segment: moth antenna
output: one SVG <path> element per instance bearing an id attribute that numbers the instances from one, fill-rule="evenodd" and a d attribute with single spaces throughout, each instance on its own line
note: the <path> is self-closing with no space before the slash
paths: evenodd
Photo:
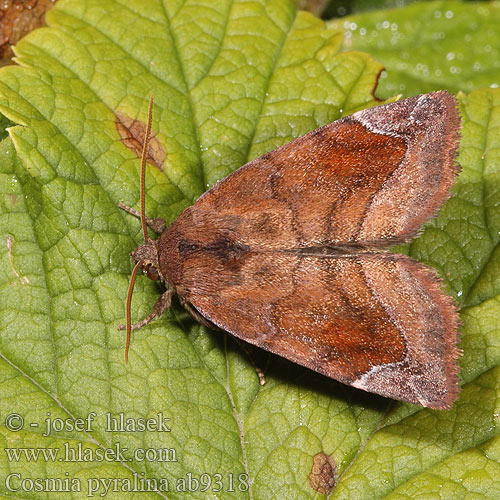
<path id="1" fill-rule="evenodd" d="M 144 140 L 141 158 L 141 167 L 140 190 L 141 223 L 144 235 L 145 241 L 149 240 L 145 215 L 145 169 L 146 165 L 147 153 L 149 146 L 150 135 L 151 129 L 152 119 L 153 95 L 151 95 L 149 103 L 148 114 L 148 120 Z"/>
<path id="2" fill-rule="evenodd" d="M 145 214 L 145 172 L 147 153 L 149 144 L 152 120 L 153 96 L 152 94 L 149 102 L 148 117 L 141 158 L 140 196 L 140 214 L 142 227 L 145 240 L 146 241 L 150 240 L 147 232 L 147 226 Z M 125 358 L 125 363 L 128 363 L 128 355 L 131 337 L 131 302 L 133 290 L 137 273 L 143 262 L 139 261 L 134 266 L 131 277 L 127 296 L 126 307 L 126 335 Z"/>
<path id="3" fill-rule="evenodd" d="M 125 363 L 128 363 L 128 354 L 130 345 L 131 333 L 131 302 L 133 290 L 137 273 L 142 264 L 139 260 L 136 264 L 133 269 L 129 286 L 126 304 L 126 335 L 125 358 Z"/>

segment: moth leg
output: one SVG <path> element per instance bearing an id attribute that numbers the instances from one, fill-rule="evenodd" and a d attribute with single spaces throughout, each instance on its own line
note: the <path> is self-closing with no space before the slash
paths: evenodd
<path id="1" fill-rule="evenodd" d="M 265 376 L 263 371 L 258 365 L 255 361 L 245 342 L 236 337 L 234 337 L 237 342 L 248 358 L 253 367 L 254 368 L 259 379 L 259 384 L 262 386 L 266 384 L 266 381 Z"/>
<path id="2" fill-rule="evenodd" d="M 181 304 L 191 315 L 196 321 L 209 328 L 213 330 L 219 330 L 219 329 L 216 325 L 212 323 L 199 313 L 191 304 L 180 299 Z"/>
<path id="3" fill-rule="evenodd" d="M 213 329 L 220 330 L 220 328 L 215 325 L 208 320 L 197 311 L 191 304 L 180 299 L 180 301 L 183 306 L 191 315 L 194 319 L 208 328 Z M 261 368 L 257 365 L 252 356 L 250 352 L 243 341 L 235 337 L 234 337 L 248 358 L 255 370 L 259 379 L 260 385 L 265 385 L 266 381 L 265 376 Z"/>
<path id="4" fill-rule="evenodd" d="M 155 232 L 161 234 L 166 228 L 166 224 L 163 218 L 151 218 L 145 215 L 146 222 L 149 227 Z M 141 216 L 140 212 L 133 208 L 126 205 L 121 202 L 119 202 L 118 206 L 125 211 L 138 218 L 142 217 Z"/>
<path id="5" fill-rule="evenodd" d="M 139 329 L 149 324 L 156 318 L 162 315 L 164 311 L 170 307 L 173 294 L 173 290 L 167 289 L 159 298 L 154 305 L 151 313 L 138 323 L 131 325 L 131 329 L 134 330 Z M 126 329 L 126 325 L 122 324 L 119 324 L 117 329 L 122 330 Z"/>

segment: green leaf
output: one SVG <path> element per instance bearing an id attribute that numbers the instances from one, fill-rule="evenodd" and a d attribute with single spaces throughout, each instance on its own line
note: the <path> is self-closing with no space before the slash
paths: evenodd
<path id="1" fill-rule="evenodd" d="M 374 104 L 372 93 L 380 66 L 364 53 L 340 53 L 341 35 L 286 2 L 217 2 L 149 2 L 146 14 L 143 2 L 60 0 L 48 17 L 49 26 L 32 33 L 16 46 L 19 66 L 0 70 L 0 112 L 19 125 L 9 128 L 10 138 L 0 143 L 0 251 L 4 272 L 0 277 L 0 417 L 3 451 L 0 455 L 0 493 L 6 497 L 61 498 L 70 494 L 46 490 L 54 483 L 43 483 L 44 492 L 29 492 L 29 478 L 74 478 L 83 491 L 70 493 L 72 498 L 88 498 L 89 486 L 107 498 L 140 498 L 306 499 L 326 497 L 311 488 L 309 476 L 316 457 L 327 455 L 337 470 L 330 470 L 338 484 L 329 498 L 416 498 L 421 492 L 458 498 L 498 488 L 498 404 L 500 337 L 496 275 L 498 165 L 495 156 L 499 91 L 478 92 L 462 98 L 464 136 L 460 155 L 463 171 L 452 199 L 409 251 L 439 269 L 462 305 L 463 393 L 450 412 L 431 411 L 391 401 L 347 387 L 260 351 L 250 353 L 266 371 L 267 384 L 261 387 L 249 357 L 229 336 L 197 325 L 177 303 L 162 318 L 135 333 L 128 366 L 123 361 L 124 335 L 115 328 L 124 318 L 124 303 L 131 270 L 129 252 L 141 242 L 140 222 L 116 208 L 119 201 L 137 207 L 139 196 L 139 159 L 120 139 L 116 121 L 133 129 L 133 120 L 146 121 L 148 95 L 155 93 L 153 132 L 166 157 L 159 167 L 147 164 L 147 213 L 171 221 L 209 186 L 248 160 L 342 115 Z M 138 278 L 132 308 L 134 320 L 148 314 L 161 289 L 148 280 Z M 168 430 L 115 430 L 107 428 L 106 418 L 119 416 L 133 418 L 167 419 Z M 45 433 L 46 418 L 56 424 L 76 418 L 84 430 L 66 427 Z M 69 462 L 57 460 L 80 446 L 86 455 Z M 38 458 L 14 457 L 22 449 L 41 450 Z M 103 459 L 98 458 L 104 449 L 116 450 Z M 59 450 L 56 460 L 42 454 Z M 127 481 L 140 483 L 134 492 Z M 128 449 L 116 457 L 117 446 Z"/>
<path id="2" fill-rule="evenodd" d="M 116 327 L 124 318 L 124 304 L 131 267 L 129 252 L 141 241 L 138 221 L 118 209 L 119 200 L 136 207 L 139 195 L 137 154 L 122 142 L 116 124 L 133 129 L 133 119 L 145 121 L 147 101 L 151 93 L 156 94 L 152 127 L 164 161 L 147 169 L 147 205 L 149 213 L 160 215 L 171 221 L 213 183 L 250 159 L 343 114 L 375 103 L 372 94 L 380 66 L 367 55 L 339 53 L 342 36 L 308 14 L 296 12 L 292 3 L 219 2 L 217 10 L 211 3 L 149 3 L 147 15 L 142 2 L 60 2 L 48 16 L 48 27 L 29 34 L 15 49 L 20 66 L 0 71 L 0 110 L 16 124 L 0 150 L 3 200 L 0 220 L 3 266 L 7 271 L 2 277 L 0 326 L 2 330 L 0 370 L 4 390 L 0 399 L 0 421 L 14 413 L 24 418 L 24 428 L 3 427 L 4 449 L 36 448 L 62 453 L 83 447 L 88 456 L 75 461 L 53 462 L 50 457 L 17 459 L 12 455 L 2 454 L 0 491 L 10 495 L 30 488 L 21 478 L 75 478 L 83 491 L 73 496 L 85 499 L 93 480 L 100 479 L 98 495 L 113 487 L 116 498 L 146 498 L 142 491 L 123 493 L 135 473 L 157 481 L 168 480 L 168 492 L 155 485 L 167 498 L 206 498 L 209 493 L 218 498 L 256 498 L 247 488 L 260 489 L 272 469 L 248 435 L 260 432 L 250 423 L 253 404 L 279 384 L 273 382 L 262 391 L 248 357 L 220 332 L 210 332 L 192 321 L 177 304 L 163 318 L 134 334 L 129 366 L 123 360 L 124 336 Z M 168 418 L 169 431 L 117 431 L 107 428 L 106 415 L 119 416 L 122 412 L 129 418 Z M 293 489 L 309 496 L 312 491 L 303 477 L 321 443 L 318 437 L 314 443 L 303 442 L 304 451 L 299 454 Z M 140 278 L 134 295 L 133 312 L 136 319 L 147 315 L 161 289 Z M 55 428 L 46 436 L 45 419 L 85 419 L 94 412 L 95 418 L 81 430 Z M 119 444 L 128 451 L 100 462 L 96 449 L 114 449 Z M 351 445 L 342 445 L 352 454 L 359 443 L 356 421 L 350 416 Z M 329 413 L 348 412 L 345 400 L 336 404 L 323 395 Z"/>
<path id="3" fill-rule="evenodd" d="M 345 29 L 345 49 L 367 51 L 385 66 L 386 72 L 382 73 L 377 95 L 387 97 L 397 94 L 408 96 L 445 88 L 452 92 L 463 91 L 467 92 L 480 87 L 498 87 L 500 83 L 500 38 L 497 33 L 500 22 L 500 5 L 496 2 L 477 2 L 434 1 L 430 2 L 418 2 L 404 8 L 380 11 L 354 15 L 329 22 L 330 27 Z"/>
<path id="4" fill-rule="evenodd" d="M 8 134 L 6 131 L 7 128 L 13 124 L 5 117 L 1 114 L 0 115 L 0 140 L 3 140 Z"/>

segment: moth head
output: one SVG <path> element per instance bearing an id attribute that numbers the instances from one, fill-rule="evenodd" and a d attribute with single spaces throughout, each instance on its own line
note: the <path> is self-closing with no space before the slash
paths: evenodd
<path id="1" fill-rule="evenodd" d="M 144 244 L 136 248 L 131 254 L 131 256 L 136 265 L 139 264 L 139 267 L 148 278 L 154 281 L 164 281 L 164 278 L 160 270 L 158 259 L 158 249 L 156 244 L 156 240 L 150 239 L 148 238 Z"/>

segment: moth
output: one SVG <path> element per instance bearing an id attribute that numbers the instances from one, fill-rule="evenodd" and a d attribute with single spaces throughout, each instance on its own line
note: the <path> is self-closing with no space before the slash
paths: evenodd
<path id="1" fill-rule="evenodd" d="M 439 91 L 360 111 L 317 129 L 246 164 L 214 185 L 168 227 L 162 219 L 145 218 L 144 181 L 147 150 L 151 126 L 152 100 L 142 154 L 141 183 L 141 211 L 120 205 L 141 219 L 145 242 L 131 253 L 134 265 L 127 301 L 127 358 L 131 330 L 145 326 L 170 307 L 173 294 L 195 318 L 207 325 L 214 325 L 245 341 L 339 381 L 370 392 L 435 409 L 449 409 L 458 394 L 458 313 L 453 299 L 441 291 L 441 282 L 434 270 L 405 255 L 389 252 L 392 245 L 409 241 L 448 197 L 460 167 L 454 162 L 459 140 L 460 119 L 455 98 L 446 91 Z M 131 326 L 130 304 L 136 273 L 141 269 L 150 279 L 162 281 L 166 288 L 147 317 Z M 149 238 L 146 225 L 161 235 L 156 239 Z"/>

